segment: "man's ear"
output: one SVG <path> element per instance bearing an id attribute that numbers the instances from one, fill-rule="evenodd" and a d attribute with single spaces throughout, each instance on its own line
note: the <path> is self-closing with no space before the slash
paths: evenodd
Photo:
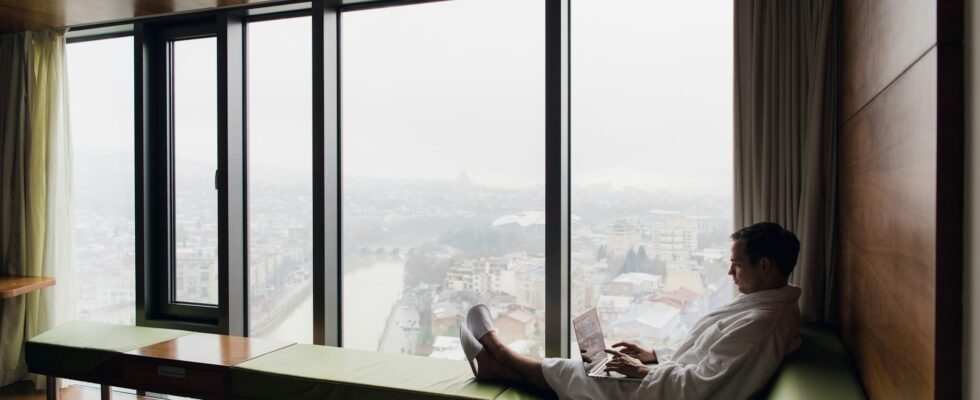
<path id="1" fill-rule="evenodd" d="M 771 260 L 767 257 L 761 257 L 758 263 L 760 270 L 763 276 L 767 276 L 773 271 L 774 265 Z"/>

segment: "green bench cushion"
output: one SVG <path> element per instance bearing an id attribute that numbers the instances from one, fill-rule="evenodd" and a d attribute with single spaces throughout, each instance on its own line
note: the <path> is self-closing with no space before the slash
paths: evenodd
<path id="1" fill-rule="evenodd" d="M 495 398 L 495 400 L 529 400 L 552 399 L 557 398 L 555 394 L 550 392 L 544 392 L 539 389 L 529 388 L 511 387 Z"/>
<path id="2" fill-rule="evenodd" d="M 119 354 L 186 335 L 192 333 L 187 331 L 118 325 L 83 321 L 74 321 L 62 325 L 34 337 L 25 343 L 25 359 L 30 371 L 60 372 L 66 375 L 79 375 L 84 374 L 105 363 Z"/>
<path id="3" fill-rule="evenodd" d="M 818 399 L 832 399 L 841 400 L 866 398 L 857 374 L 850 361 L 849 356 L 838 335 L 828 327 L 806 323 L 801 330 L 802 343 L 800 348 L 786 357 L 772 381 L 768 395 L 768 399 L 793 400 Z"/>
<path id="4" fill-rule="evenodd" d="M 536 399 L 533 394 L 493 383 L 476 382 L 466 362 L 310 345 L 296 344 L 236 365 L 231 371 L 231 395 L 245 399 L 332 399 L 369 398 L 374 400 L 389 399 L 441 399 L 448 398 L 495 399 L 509 391 L 505 399 Z"/>

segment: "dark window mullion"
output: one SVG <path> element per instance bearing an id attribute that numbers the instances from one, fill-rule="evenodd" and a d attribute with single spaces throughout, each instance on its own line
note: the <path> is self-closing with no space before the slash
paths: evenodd
<path id="1" fill-rule="evenodd" d="M 164 95 L 166 99 L 164 112 L 166 117 L 166 170 L 167 184 L 165 192 L 167 193 L 167 205 L 166 209 L 167 221 L 166 229 L 168 240 L 167 244 L 168 254 L 165 274 L 160 275 L 167 284 L 161 292 L 165 296 L 162 300 L 166 310 L 170 309 L 169 305 L 176 302 L 176 239 L 175 230 L 176 222 L 175 217 L 176 213 L 175 200 L 175 161 L 174 156 L 175 142 L 174 138 L 175 116 L 174 100 L 175 96 L 174 77 L 174 47 L 172 42 L 167 41 L 162 43 L 166 65 L 165 70 L 165 90 Z"/>
<path id="2" fill-rule="evenodd" d="M 546 169 L 546 192 L 545 209 L 546 213 L 545 266 L 545 336 L 545 353 L 547 357 L 569 357 L 569 230 L 569 151 L 567 96 L 567 53 L 563 47 L 567 45 L 568 0 L 546 0 L 545 23 L 545 54 L 546 60 L 545 73 Z"/>

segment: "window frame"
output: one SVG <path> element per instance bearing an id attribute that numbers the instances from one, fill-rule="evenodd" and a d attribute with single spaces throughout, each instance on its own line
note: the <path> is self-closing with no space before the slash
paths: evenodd
<path id="1" fill-rule="evenodd" d="M 243 236 L 244 216 L 240 211 L 245 200 L 240 194 L 244 191 L 242 153 L 243 134 L 241 121 L 241 81 L 234 71 L 241 71 L 241 52 L 228 45 L 229 41 L 242 41 L 241 28 L 228 13 L 213 13 L 201 16 L 186 16 L 158 21 L 136 22 L 137 75 L 136 106 L 137 168 L 140 172 L 137 187 L 137 325 L 187 329 L 205 332 L 241 334 L 240 321 L 246 318 L 236 311 L 245 306 L 239 298 L 243 288 L 233 282 L 241 279 L 239 268 L 229 268 L 245 259 L 238 237 Z M 175 275 L 173 104 L 173 45 L 176 41 L 215 36 L 217 43 L 217 103 L 218 123 L 217 142 L 218 250 L 218 305 L 177 302 L 175 292 Z"/>
<path id="2" fill-rule="evenodd" d="M 177 300 L 177 268 L 176 203 L 176 168 L 175 95 L 176 43 L 184 41 L 213 38 L 217 41 L 217 34 L 208 25 L 188 25 L 161 30 L 162 44 L 166 62 L 166 93 L 165 108 L 167 147 L 166 152 L 168 156 L 167 164 L 168 184 L 167 188 L 168 198 L 167 212 L 168 222 L 169 260 L 166 271 L 162 271 L 158 279 L 167 279 L 167 288 L 158 292 L 165 296 L 161 307 L 166 314 L 181 314 L 186 313 L 195 317 L 204 313 L 198 310 L 217 307 L 212 304 L 183 301 Z M 215 171 L 215 183 L 216 196 L 220 197 L 221 189 L 217 182 L 221 167 Z M 216 250 L 220 265 L 222 257 L 221 250 Z M 220 158 L 221 148 L 216 144 L 218 151 L 215 158 Z M 195 310 L 190 312 L 180 309 L 189 306 L 187 310 Z M 215 91 L 219 89 L 216 84 Z"/>
<path id="3" fill-rule="evenodd" d="M 393 6 L 407 6 L 441 0 L 288 0 L 257 4 L 248 4 L 160 17 L 143 17 L 121 22 L 80 26 L 69 41 L 95 40 L 113 35 L 134 35 L 134 120 L 136 184 L 136 325 L 248 336 L 247 161 L 245 26 L 249 22 L 303 16 L 312 16 L 313 94 L 313 273 L 314 343 L 341 347 L 342 276 L 340 246 L 341 225 L 340 84 L 340 29 L 343 12 Z M 170 71 L 167 50 L 169 41 L 194 37 L 215 36 L 218 40 L 219 280 L 218 306 L 174 302 L 172 297 L 174 264 L 172 147 L 168 78 Z M 545 170 L 546 256 L 545 267 L 545 345 L 547 357 L 567 357 L 569 352 L 570 201 L 569 78 L 569 0 L 545 0 L 545 16 Z"/>

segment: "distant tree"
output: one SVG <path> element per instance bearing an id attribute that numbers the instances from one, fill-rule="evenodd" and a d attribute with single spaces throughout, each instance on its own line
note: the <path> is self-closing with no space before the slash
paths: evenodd
<path id="1" fill-rule="evenodd" d="M 444 260 L 438 260 L 432 257 L 419 253 L 406 259 L 404 280 L 407 286 L 412 287 L 422 283 L 433 284 L 439 284 L 444 280 L 449 268 L 449 263 Z"/>
<path id="2" fill-rule="evenodd" d="M 596 261 L 599 261 L 606 258 L 608 254 L 606 253 L 608 252 L 607 247 L 604 243 L 603 245 L 600 245 L 596 252 Z"/>
<path id="3" fill-rule="evenodd" d="M 419 322 L 420 331 L 417 340 L 418 347 L 425 348 L 431 347 L 434 342 L 434 336 L 432 330 L 432 318 L 431 297 L 427 294 L 420 297 Z"/>
<path id="4" fill-rule="evenodd" d="M 625 258 L 620 273 L 628 272 L 635 272 L 637 265 L 637 255 L 635 250 L 631 247 L 628 251 Z"/>
<path id="5" fill-rule="evenodd" d="M 474 291 L 470 290 L 462 290 L 454 293 L 453 297 L 458 303 L 465 304 L 478 304 L 483 301 L 478 293 Z"/>
<path id="6" fill-rule="evenodd" d="M 531 253 L 543 251 L 543 234 L 533 229 L 525 229 L 512 226 L 494 227 L 488 226 L 486 227 L 457 229 L 449 232 L 441 238 L 442 242 L 460 250 L 469 258 L 491 257 L 519 251 L 527 251 Z"/>
<path id="7" fill-rule="evenodd" d="M 441 332 L 442 335 L 447 336 L 453 336 L 459 333 L 461 324 L 461 321 L 458 320 L 446 328 L 444 332 Z"/>
<path id="8" fill-rule="evenodd" d="M 654 259 L 649 262 L 650 268 L 649 266 L 648 272 L 654 275 L 658 275 L 664 277 L 667 275 L 666 262 L 660 259 Z"/>
<path id="9" fill-rule="evenodd" d="M 635 270 L 641 272 L 662 276 L 666 276 L 666 263 L 662 260 L 654 258 L 650 258 L 644 246 L 640 246 L 638 250 L 637 255 Z"/>

